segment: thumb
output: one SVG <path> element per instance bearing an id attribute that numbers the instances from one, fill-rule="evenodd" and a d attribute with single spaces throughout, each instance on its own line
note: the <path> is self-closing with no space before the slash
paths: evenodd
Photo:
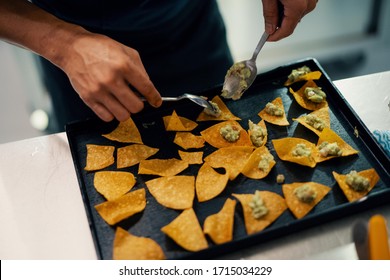
<path id="1" fill-rule="evenodd" d="M 276 31 L 277 27 L 280 27 L 282 19 L 283 19 L 283 7 L 282 3 L 278 0 L 262 0 L 263 6 L 263 13 L 265 25 L 265 30 L 268 34 L 272 34 Z"/>

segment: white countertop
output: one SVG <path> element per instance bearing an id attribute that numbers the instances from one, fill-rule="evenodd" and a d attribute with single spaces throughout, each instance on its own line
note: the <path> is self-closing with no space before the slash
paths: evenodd
<path id="1" fill-rule="evenodd" d="M 97 257 L 67 139 L 65 132 L 0 145 L 0 259 L 96 259 Z M 389 204 L 315 227 L 304 230 L 221 257 L 227 259 L 357 259 L 352 242 L 351 231 L 353 223 L 359 218 L 367 219 L 375 214 L 382 214 L 390 222 L 390 204 Z M 333 82 L 370 130 L 390 130 L 390 114 L 388 104 L 390 100 L 390 71 Z"/>

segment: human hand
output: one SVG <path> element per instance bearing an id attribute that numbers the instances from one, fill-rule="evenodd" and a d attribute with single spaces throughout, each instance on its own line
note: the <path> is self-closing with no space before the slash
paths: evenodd
<path id="1" fill-rule="evenodd" d="M 267 41 L 277 41 L 286 37 L 292 34 L 297 25 L 304 16 L 313 10 L 316 6 L 318 0 L 262 0 L 263 6 L 263 14 L 265 22 L 265 31 L 270 35 Z M 278 26 L 279 18 L 278 2 L 280 2 L 283 7 L 283 18 L 280 26 Z"/>
<path id="2" fill-rule="evenodd" d="M 128 119 L 132 113 L 136 113 L 142 110 L 144 105 L 137 95 L 129 86 L 129 83 L 139 94 L 143 95 L 152 106 L 157 107 L 161 105 L 162 101 L 159 93 L 150 80 L 137 51 L 119 43 L 103 35 L 91 33 L 84 33 L 76 38 L 67 49 L 60 66 L 68 76 L 73 87 L 83 101 L 104 121 L 110 121 L 115 118 L 120 121 L 124 121 Z"/>

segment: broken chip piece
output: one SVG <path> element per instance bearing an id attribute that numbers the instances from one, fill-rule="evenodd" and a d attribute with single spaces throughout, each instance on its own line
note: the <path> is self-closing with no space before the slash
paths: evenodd
<path id="1" fill-rule="evenodd" d="M 209 121 L 213 120 L 215 121 L 234 120 L 240 120 L 240 118 L 234 115 L 228 108 L 221 98 L 217 95 L 210 101 L 217 105 L 221 112 L 219 116 L 213 116 L 208 114 L 203 111 L 200 113 L 196 120 L 197 121 Z"/>
<path id="2" fill-rule="evenodd" d="M 117 227 L 115 233 L 113 245 L 113 259 L 116 260 L 162 260 L 167 259 L 162 249 L 158 243 L 152 239 L 146 237 L 136 236 L 132 234 L 120 227 Z"/>
<path id="3" fill-rule="evenodd" d="M 180 246 L 186 250 L 194 252 L 199 251 L 208 247 L 208 244 L 198 220 L 197 216 L 192 208 L 190 208 L 185 210 L 171 222 L 167 225 L 161 228 L 161 231 L 167 235 Z"/>
<path id="4" fill-rule="evenodd" d="M 195 194 L 195 176 L 189 176 L 181 175 L 179 176 L 173 176 L 161 177 L 147 181 L 145 183 L 153 197 L 157 200 L 158 203 L 168 208 L 180 210 L 190 208 L 192 207 Z"/>
<path id="5" fill-rule="evenodd" d="M 294 118 L 291 120 L 295 121 L 299 122 L 299 123 L 307 128 L 312 131 L 319 136 L 323 129 L 326 127 L 330 128 L 330 122 L 329 109 L 328 107 L 324 107 L 310 113 L 310 114 L 305 115 L 298 118 Z"/>
<path id="6" fill-rule="evenodd" d="M 208 235 L 215 244 L 222 244 L 231 241 L 233 238 L 234 214 L 236 204 L 235 200 L 228 198 L 225 202 L 222 208 L 218 213 L 212 214 L 206 218 L 204 222 L 203 229 L 204 233 Z"/>
<path id="7" fill-rule="evenodd" d="M 283 184 L 282 186 L 283 194 L 285 198 L 288 207 L 293 214 L 297 219 L 300 219 L 307 215 L 329 192 L 331 189 L 330 187 L 314 182 L 298 182 L 290 184 Z"/>
<path id="8" fill-rule="evenodd" d="M 296 163 L 304 166 L 308 166 L 312 168 L 316 167 L 315 153 L 316 155 L 316 145 L 302 138 L 290 137 L 285 138 L 272 140 L 273 145 L 278 156 L 282 160 Z"/>
<path id="9" fill-rule="evenodd" d="M 241 172 L 244 175 L 249 178 L 256 179 L 260 179 L 264 178 L 269 174 L 271 170 L 275 165 L 276 163 L 273 157 L 269 151 L 265 146 L 262 146 L 253 151 L 248 160 L 244 166 Z"/>
<path id="10" fill-rule="evenodd" d="M 287 126 L 290 124 L 289 123 L 286 116 L 285 111 L 281 97 L 277 97 L 271 102 L 267 103 L 267 104 L 263 110 L 258 113 L 258 117 L 259 116 L 264 120 L 269 123 L 271 123 L 275 125 L 283 126 Z"/>
<path id="11" fill-rule="evenodd" d="M 86 147 L 87 148 L 86 165 L 84 169 L 87 171 L 93 171 L 102 169 L 111 165 L 115 162 L 114 156 L 113 155 L 115 150 L 115 146 L 97 145 L 91 144 L 87 144 Z"/>
<path id="12" fill-rule="evenodd" d="M 95 206 L 96 210 L 103 219 L 110 225 L 114 225 L 119 222 L 125 219 L 130 217 L 135 214 L 143 211 L 146 206 L 145 189 L 139 189 L 128 193 L 114 200 L 104 202 Z"/>
<path id="13" fill-rule="evenodd" d="M 340 174 L 334 171 L 332 173 L 339 186 L 342 190 L 349 202 L 352 202 L 360 199 L 366 196 L 375 186 L 379 180 L 379 176 L 373 167 L 369 169 L 360 171 L 355 175 L 351 175 L 354 176 L 358 175 L 368 180 L 368 184 L 367 188 L 363 188 L 359 191 L 353 188 L 353 181 L 348 183 L 348 174 Z"/>
<path id="14" fill-rule="evenodd" d="M 235 121 L 225 121 L 216 124 L 200 132 L 200 133 L 205 141 L 215 148 L 219 148 L 235 146 L 252 146 L 252 143 L 247 132 L 243 129 L 239 123 Z M 227 126 L 229 126 L 237 132 L 237 140 L 233 141 L 235 139 L 230 139 L 229 136 L 223 136 L 229 133 Z M 221 133 L 221 129 L 226 131 L 226 133 Z"/>
<path id="15" fill-rule="evenodd" d="M 318 88 L 317 84 L 313 81 L 309 80 L 297 91 L 296 92 L 291 88 L 289 88 L 289 92 L 293 95 L 296 101 L 301 107 L 306 109 L 309 110 L 314 111 L 324 107 L 328 107 L 328 103 L 325 98 L 322 102 L 314 102 L 310 100 L 305 96 L 305 92 L 306 88 Z"/>
<path id="16" fill-rule="evenodd" d="M 129 172 L 119 171 L 100 171 L 95 173 L 94 180 L 93 184 L 96 190 L 101 194 L 108 200 L 114 200 L 118 198 L 128 192 L 132 189 L 136 182 L 135 178 L 133 174 Z"/>
<path id="17" fill-rule="evenodd" d="M 176 132 L 175 138 L 174 139 L 174 143 L 186 150 L 188 149 L 195 148 L 200 148 L 204 147 L 205 141 L 202 136 L 198 136 L 193 134 L 189 132 Z"/>
<path id="18" fill-rule="evenodd" d="M 253 150 L 253 147 L 241 146 L 236 146 L 230 147 L 221 148 L 215 151 L 203 159 L 205 163 L 206 161 L 211 167 L 216 168 L 224 168 L 229 175 L 229 180 L 233 180 L 240 174 L 242 170 L 249 158 Z"/>
<path id="19" fill-rule="evenodd" d="M 102 136 L 110 140 L 125 143 L 136 143 L 141 144 L 143 143 L 141 137 L 140 133 L 136 125 L 132 119 L 133 118 L 129 118 L 129 119 L 123 122 L 120 122 L 116 128 L 111 132 L 107 134 L 103 134 Z"/>
<path id="20" fill-rule="evenodd" d="M 144 160 L 150 157 L 158 152 L 160 150 L 157 148 L 149 147 L 149 146 L 142 144 L 133 144 L 125 147 L 121 147 L 117 149 L 117 168 L 123 168 L 132 166 L 137 164 L 142 160 Z"/>
<path id="21" fill-rule="evenodd" d="M 358 154 L 358 151 L 353 148 L 348 144 L 335 132 L 329 128 L 325 127 L 319 136 L 319 138 L 316 147 L 316 151 L 314 157 L 317 163 L 321 162 L 337 157 L 343 157 Z"/>
<path id="22" fill-rule="evenodd" d="M 242 206 L 244 218 L 245 226 L 247 234 L 252 234 L 261 231 L 272 224 L 287 208 L 287 206 L 284 198 L 277 194 L 273 192 L 267 191 L 258 191 L 264 203 L 268 210 L 267 214 L 259 218 L 258 219 L 254 217 L 252 208 L 250 205 L 253 200 L 254 194 L 234 194 L 232 195 L 238 199 Z"/>
<path id="23" fill-rule="evenodd" d="M 194 164 L 202 164 L 203 162 L 203 151 L 195 152 L 187 152 L 181 151 L 179 150 L 178 152 L 181 159 L 187 162 L 188 162 L 189 165 Z"/>
<path id="24" fill-rule="evenodd" d="M 188 167 L 188 162 L 181 160 L 173 158 L 169 159 L 156 159 L 142 160 L 139 165 L 138 174 L 144 174 L 164 176 L 172 176 L 176 175 L 184 170 Z"/>
<path id="25" fill-rule="evenodd" d="M 306 74 L 311 72 L 311 69 L 307 66 L 305 65 L 296 69 L 292 69 L 291 73 L 288 75 L 288 79 L 285 83 L 285 85 L 289 83 L 293 83 L 297 81 Z"/>
<path id="26" fill-rule="evenodd" d="M 187 118 L 180 116 L 179 117 L 174 109 L 172 115 L 168 116 L 164 116 L 163 119 L 166 131 L 191 131 L 196 128 L 198 124 L 195 122 Z"/>
<path id="27" fill-rule="evenodd" d="M 302 66 L 302 67 L 295 69 L 294 68 L 288 76 L 288 78 L 284 84 L 286 86 L 288 86 L 294 83 L 301 81 L 312 80 L 319 80 L 322 74 L 320 71 L 311 71 L 311 69 L 310 68 L 306 66 Z"/>
<path id="28" fill-rule="evenodd" d="M 262 120 L 257 124 L 254 123 L 250 120 L 248 120 L 248 124 L 249 128 L 248 130 L 248 134 L 253 145 L 256 147 L 264 146 L 267 141 L 268 135 L 267 129 L 264 120 Z"/>
<path id="29" fill-rule="evenodd" d="M 198 172 L 196 179 L 196 192 L 199 203 L 200 202 L 208 201 L 217 196 L 226 188 L 227 183 L 229 179 L 229 173 L 221 174 L 216 171 L 206 162 L 201 166 Z"/>

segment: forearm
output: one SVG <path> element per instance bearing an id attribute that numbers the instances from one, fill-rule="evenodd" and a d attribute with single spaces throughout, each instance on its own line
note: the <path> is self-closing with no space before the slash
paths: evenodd
<path id="1" fill-rule="evenodd" d="M 0 38 L 11 43 L 28 49 L 44 57 L 63 70 L 67 75 L 73 87 L 83 101 L 101 118 L 106 121 L 111 121 L 114 117 L 121 121 L 128 119 L 131 113 L 139 112 L 145 104 L 139 99 L 138 94 L 145 96 L 149 103 L 156 107 L 161 105 L 161 96 L 150 80 L 137 51 L 103 35 L 91 33 L 79 26 L 65 22 L 25 0 L 0 0 Z M 130 89 L 129 84 L 137 90 L 137 94 Z"/>
<path id="2" fill-rule="evenodd" d="M 65 58 L 66 46 L 70 45 L 76 38 L 87 31 L 79 26 L 68 23 L 57 18 L 36 6 L 25 0 L 0 0 L 0 39 L 30 50 L 44 57 L 61 68 L 65 62 Z"/>

